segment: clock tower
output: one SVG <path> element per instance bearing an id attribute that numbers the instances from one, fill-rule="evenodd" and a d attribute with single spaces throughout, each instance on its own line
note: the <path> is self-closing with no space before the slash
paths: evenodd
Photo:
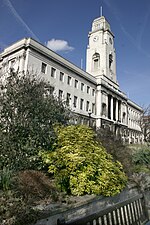
<path id="1" fill-rule="evenodd" d="M 92 30 L 93 31 L 89 32 L 88 38 L 89 36 L 89 44 L 87 48 L 86 63 L 86 71 L 96 77 L 103 76 L 104 76 L 114 82 L 117 83 L 116 78 L 116 55 L 114 45 L 114 36 L 112 32 L 111 31 L 109 23 L 107 21 L 104 16 L 101 16 L 93 21 L 92 26 Z"/>

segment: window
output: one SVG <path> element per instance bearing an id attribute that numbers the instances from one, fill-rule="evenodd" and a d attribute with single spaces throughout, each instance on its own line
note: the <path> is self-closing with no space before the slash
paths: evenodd
<path id="1" fill-rule="evenodd" d="M 46 64 L 42 62 L 41 68 L 41 72 L 45 74 L 46 72 L 47 65 Z"/>
<path id="2" fill-rule="evenodd" d="M 109 67 L 111 70 L 112 61 L 113 63 L 113 58 L 112 54 L 109 54 Z"/>
<path id="3" fill-rule="evenodd" d="M 74 104 L 73 102 L 75 109 L 77 106 L 77 96 L 74 96 Z"/>
<path id="4" fill-rule="evenodd" d="M 87 93 L 89 94 L 90 91 L 90 87 L 88 85 L 87 87 Z"/>
<path id="5" fill-rule="evenodd" d="M 100 66 L 100 57 L 99 53 L 95 53 L 92 58 L 93 60 L 93 66 L 94 70 L 98 70 Z"/>
<path id="6" fill-rule="evenodd" d="M 50 94 L 53 94 L 54 90 L 54 87 L 52 86 L 50 86 Z"/>
<path id="7" fill-rule="evenodd" d="M 15 59 L 12 59 L 10 62 L 10 68 L 14 68 L 15 63 Z"/>
<path id="8" fill-rule="evenodd" d="M 67 84 L 70 85 L 71 85 L 71 78 L 72 77 L 68 76 Z"/>
<path id="9" fill-rule="evenodd" d="M 99 61 L 98 59 L 94 59 L 94 69 L 98 69 L 98 65 Z"/>
<path id="10" fill-rule="evenodd" d="M 92 103 L 92 113 L 96 114 L 95 113 L 95 103 Z"/>
<path id="11" fill-rule="evenodd" d="M 83 109 L 84 100 L 82 99 L 80 99 L 80 110 L 84 110 Z"/>
<path id="12" fill-rule="evenodd" d="M 55 77 L 56 69 L 52 67 L 51 70 L 51 77 L 55 78 L 53 77 Z"/>
<path id="13" fill-rule="evenodd" d="M 71 96 L 68 92 L 67 95 L 66 102 L 67 106 L 69 106 L 71 101 Z"/>
<path id="14" fill-rule="evenodd" d="M 106 104 L 104 103 L 102 103 L 102 116 L 106 116 Z"/>
<path id="15" fill-rule="evenodd" d="M 62 72 L 60 72 L 60 81 L 64 81 L 64 73 Z"/>
<path id="16" fill-rule="evenodd" d="M 84 83 L 81 83 L 81 91 L 84 91 Z"/>
<path id="17" fill-rule="evenodd" d="M 92 96 L 95 96 L 95 91 L 96 90 L 92 89 Z"/>
<path id="18" fill-rule="evenodd" d="M 126 114 L 127 113 L 123 112 L 122 121 L 124 124 L 126 121 Z"/>
<path id="19" fill-rule="evenodd" d="M 86 104 L 86 111 L 89 111 L 89 101 L 87 101 Z"/>
<path id="20" fill-rule="evenodd" d="M 59 99 L 61 99 L 62 101 L 63 95 L 63 91 L 61 90 L 59 90 Z"/>
<path id="21" fill-rule="evenodd" d="M 78 80 L 75 80 L 75 84 L 74 87 L 77 88 L 78 88 Z"/>

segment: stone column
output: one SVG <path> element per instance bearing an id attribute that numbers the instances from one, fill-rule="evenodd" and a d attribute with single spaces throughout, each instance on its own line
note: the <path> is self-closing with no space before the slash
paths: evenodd
<path id="1" fill-rule="evenodd" d="M 122 124 L 122 102 L 121 100 L 120 109 L 120 118 Z"/>
<path id="2" fill-rule="evenodd" d="M 116 99 L 116 121 L 118 121 L 118 99 Z"/>
<path id="3" fill-rule="evenodd" d="M 111 120 L 113 120 L 113 96 L 111 96 Z"/>
<path id="4" fill-rule="evenodd" d="M 101 109 L 102 111 L 101 106 L 102 102 L 101 97 L 102 96 L 101 91 L 101 87 L 99 86 L 97 86 L 96 97 L 96 112 L 97 118 L 96 123 L 96 127 L 101 127 Z"/>
<path id="5" fill-rule="evenodd" d="M 108 119 L 108 95 L 106 95 L 106 116 Z"/>

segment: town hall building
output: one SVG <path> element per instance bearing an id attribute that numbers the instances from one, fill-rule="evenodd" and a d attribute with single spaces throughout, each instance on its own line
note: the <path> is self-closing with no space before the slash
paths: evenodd
<path id="1" fill-rule="evenodd" d="M 64 101 L 68 104 L 73 113 L 73 123 L 89 124 L 98 128 L 103 127 L 111 130 L 117 134 L 121 134 L 124 141 L 130 143 L 138 143 L 142 142 L 142 135 L 139 121 L 141 117 L 142 108 L 128 98 L 126 94 L 121 91 L 117 81 L 116 70 L 116 53 L 114 45 L 114 35 L 111 30 L 110 25 L 104 16 L 95 19 L 92 24 L 92 28 L 88 35 L 89 41 L 86 54 L 86 71 L 83 70 L 59 55 L 40 43 L 30 38 L 25 38 L 4 49 L 4 51 L 0 53 L 0 73 L 4 75 L 8 73 L 10 68 L 26 73 L 36 73 L 48 81 L 49 81 L 52 87 L 52 93 Z"/>

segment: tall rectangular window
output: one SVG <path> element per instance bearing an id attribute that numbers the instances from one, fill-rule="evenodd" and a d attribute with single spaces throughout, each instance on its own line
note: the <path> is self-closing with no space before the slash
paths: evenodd
<path id="1" fill-rule="evenodd" d="M 14 68 L 16 60 L 15 58 L 11 60 L 10 61 L 10 68 Z"/>
<path id="2" fill-rule="evenodd" d="M 87 86 L 87 91 L 88 95 L 90 92 L 90 88 L 91 87 Z"/>
<path id="3" fill-rule="evenodd" d="M 53 77 L 54 78 L 56 73 L 56 69 L 52 67 L 51 70 L 51 77 Z"/>
<path id="4" fill-rule="evenodd" d="M 64 73 L 62 72 L 60 72 L 60 81 L 64 81 Z"/>
<path id="5" fill-rule="evenodd" d="M 95 89 L 92 89 L 92 96 L 95 96 Z"/>
<path id="6" fill-rule="evenodd" d="M 75 109 L 77 106 L 77 96 L 74 96 L 74 104 L 73 102 Z"/>
<path id="7" fill-rule="evenodd" d="M 47 64 L 46 64 L 42 62 L 41 68 L 41 72 L 45 74 L 46 72 Z"/>
<path id="8" fill-rule="evenodd" d="M 84 102 L 84 100 L 82 99 L 80 99 L 80 110 L 83 110 Z"/>
<path id="9" fill-rule="evenodd" d="M 88 113 L 89 109 L 89 101 L 87 101 L 86 104 L 86 110 Z"/>
<path id="10" fill-rule="evenodd" d="M 69 106 L 71 102 L 71 94 L 69 93 L 67 93 L 66 102 L 67 106 Z"/>
<path id="11" fill-rule="evenodd" d="M 84 91 L 84 83 L 81 83 L 81 91 Z"/>
<path id="12" fill-rule="evenodd" d="M 78 88 L 78 80 L 75 80 L 75 84 L 74 87 L 77 88 Z"/>
<path id="13" fill-rule="evenodd" d="M 72 77 L 68 76 L 67 84 L 70 85 L 71 85 L 71 78 Z"/>
<path id="14" fill-rule="evenodd" d="M 92 103 L 92 113 L 95 114 L 95 105 L 96 104 Z"/>
<path id="15" fill-rule="evenodd" d="M 63 96 L 63 91 L 61 90 L 59 90 L 59 99 L 62 100 Z"/>

